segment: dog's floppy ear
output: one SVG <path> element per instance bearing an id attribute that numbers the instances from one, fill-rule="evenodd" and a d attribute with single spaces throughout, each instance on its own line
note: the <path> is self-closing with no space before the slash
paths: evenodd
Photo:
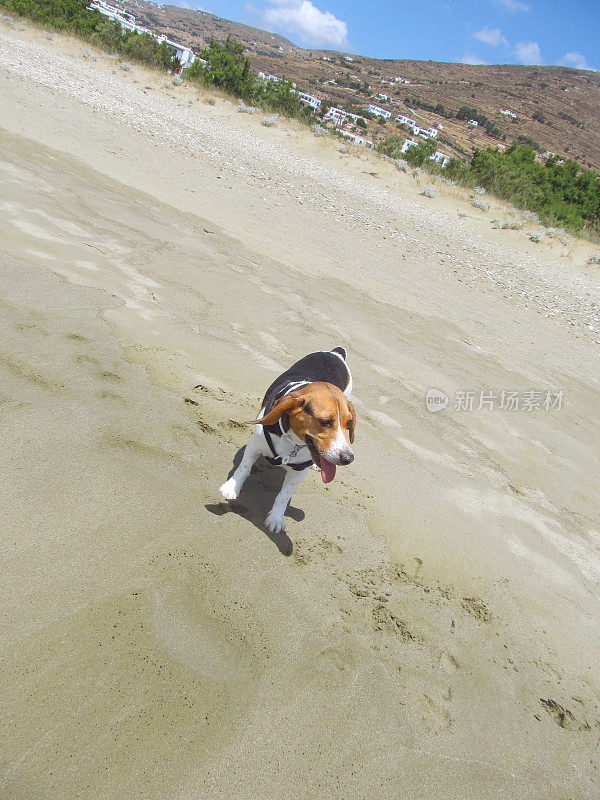
<path id="1" fill-rule="evenodd" d="M 279 399 L 268 414 L 261 418 L 248 422 L 248 424 L 252 424 L 271 425 L 278 421 L 283 414 L 292 412 L 303 407 L 305 403 L 305 399 L 301 396 L 299 392 L 293 392 Z"/>
<path id="2" fill-rule="evenodd" d="M 347 424 L 347 427 L 349 436 L 349 440 L 351 444 L 354 442 L 354 437 L 356 421 L 356 413 L 353 405 L 351 401 L 346 397 L 346 401 L 351 417 Z"/>

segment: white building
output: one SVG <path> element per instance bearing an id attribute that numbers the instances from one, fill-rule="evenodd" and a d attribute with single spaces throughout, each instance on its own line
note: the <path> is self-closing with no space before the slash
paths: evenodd
<path id="1" fill-rule="evenodd" d="M 513 112 L 507 109 L 505 110 L 500 110 L 500 114 L 511 117 L 511 118 L 515 119 L 518 117 Z"/>
<path id="2" fill-rule="evenodd" d="M 386 101 L 386 102 L 390 100 L 389 96 L 386 94 L 382 93 L 378 93 L 375 97 L 376 100 Z"/>
<path id="3" fill-rule="evenodd" d="M 366 125 L 366 120 L 359 115 L 335 107 L 331 107 L 323 119 L 327 121 L 331 121 L 337 125 L 343 125 L 350 119 L 354 124 L 358 124 L 358 120 L 362 120 Z"/>
<path id="4" fill-rule="evenodd" d="M 281 79 L 275 75 L 269 74 L 268 75 L 261 71 L 259 71 L 258 74 L 258 78 L 265 81 L 269 81 L 273 82 L 278 83 L 282 80 Z"/>
<path id="5" fill-rule="evenodd" d="M 400 124 L 408 125 L 408 127 L 413 128 L 417 127 L 415 120 L 403 115 L 398 115 L 394 120 Z"/>
<path id="6" fill-rule="evenodd" d="M 468 125 L 469 125 L 473 127 L 477 127 L 478 126 L 478 122 L 476 120 L 472 119 L 468 120 Z"/>
<path id="7" fill-rule="evenodd" d="M 346 112 L 348 118 L 352 119 L 352 120 L 354 124 L 358 124 L 358 121 L 361 120 L 366 126 L 366 119 L 363 117 L 359 115 L 350 112 Z"/>
<path id="8" fill-rule="evenodd" d="M 391 112 L 372 104 L 370 104 L 367 109 L 370 113 L 376 116 L 382 117 L 384 119 L 389 119 L 391 116 Z"/>
<path id="9" fill-rule="evenodd" d="M 438 128 L 432 127 L 426 129 L 419 126 L 417 124 L 414 120 L 404 115 L 399 115 L 394 119 L 397 123 L 405 125 L 410 128 L 411 128 L 415 136 L 420 136 L 425 139 L 428 139 L 429 137 L 436 138 L 438 134 Z"/>
<path id="10" fill-rule="evenodd" d="M 342 109 L 335 107 L 331 107 L 328 111 L 323 118 L 326 121 L 330 121 L 337 125 L 343 125 L 346 120 L 348 115 L 347 112 Z"/>
<path id="11" fill-rule="evenodd" d="M 155 34 L 147 28 L 137 25 L 134 16 L 126 11 L 115 6 L 112 6 L 102 0 L 94 0 L 88 7 L 90 10 L 95 9 L 111 20 L 119 23 L 122 29 L 150 35 L 160 43 L 165 43 L 173 54 L 173 56 L 179 60 L 182 69 L 189 66 L 195 61 L 196 57 L 192 50 L 169 39 L 165 36 Z"/>
<path id="12" fill-rule="evenodd" d="M 348 131 L 340 131 L 340 135 L 351 141 L 353 144 L 363 146 L 369 149 L 375 148 L 373 142 Z"/>
<path id="13" fill-rule="evenodd" d="M 400 76 L 394 78 L 394 81 L 397 83 L 410 84 L 410 80 Z"/>
<path id="14" fill-rule="evenodd" d="M 428 158 L 433 161 L 442 168 L 446 166 L 450 159 L 450 156 L 439 151 L 437 151 Z"/>
<path id="15" fill-rule="evenodd" d="M 192 50 L 169 39 L 163 35 L 161 36 L 150 33 L 159 43 L 164 43 L 168 46 L 172 53 L 179 61 L 181 65 L 181 69 L 188 67 L 196 60 L 196 57 Z M 207 62 L 204 59 L 200 59 L 206 66 Z"/>
<path id="16" fill-rule="evenodd" d="M 134 16 L 122 9 L 110 5 L 102 0 L 94 0 L 87 8 L 91 10 L 96 10 L 110 19 L 119 23 L 123 29 L 133 31 L 140 33 L 151 33 L 148 29 L 136 25 Z"/>
<path id="17" fill-rule="evenodd" d="M 301 103 L 310 107 L 314 110 L 318 110 L 321 104 L 321 100 L 313 96 L 303 92 L 298 92 L 298 98 Z"/>
<path id="18" fill-rule="evenodd" d="M 413 140 L 409 139 L 406 139 L 401 149 L 401 153 L 405 153 L 407 152 L 409 148 L 418 146 L 418 143 Z"/>

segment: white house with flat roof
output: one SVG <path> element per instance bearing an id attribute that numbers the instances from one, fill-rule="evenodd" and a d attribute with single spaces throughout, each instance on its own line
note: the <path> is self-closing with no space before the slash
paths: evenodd
<path id="1" fill-rule="evenodd" d="M 429 157 L 431 161 L 432 159 L 439 167 L 444 168 L 450 160 L 450 156 L 439 151 L 437 151 Z"/>
<path id="2" fill-rule="evenodd" d="M 418 146 L 418 143 L 415 141 L 410 139 L 406 139 L 401 149 L 401 153 L 405 153 L 407 152 L 409 148 Z"/>
<path id="3" fill-rule="evenodd" d="M 337 125 L 344 125 L 349 119 L 355 124 L 357 124 L 358 120 L 362 120 L 366 123 L 363 117 L 345 110 L 334 107 L 331 107 L 323 118 L 326 121 L 330 121 Z"/>
<path id="4" fill-rule="evenodd" d="M 511 111 L 507 109 L 503 110 L 500 110 L 500 114 L 511 117 L 511 118 L 516 119 L 517 117 L 518 116 Z"/>
<path id="5" fill-rule="evenodd" d="M 411 128 L 416 127 L 416 121 L 404 115 L 399 115 L 394 119 L 397 123 L 406 125 Z"/>
<path id="6" fill-rule="evenodd" d="M 348 131 L 340 131 L 340 135 L 344 137 L 350 141 L 354 144 L 366 147 L 369 149 L 374 149 L 374 144 L 373 142 L 362 137 L 352 133 Z"/>
<path id="7" fill-rule="evenodd" d="M 347 113 L 342 109 L 335 107 L 331 107 L 328 111 L 323 118 L 326 121 L 330 121 L 337 125 L 343 125 L 347 118 Z"/>
<path id="8" fill-rule="evenodd" d="M 310 107 L 314 110 L 318 110 L 321 104 L 321 100 L 316 97 L 303 92 L 297 92 L 298 96 L 299 102 Z"/>
<path id="9" fill-rule="evenodd" d="M 101 0 L 94 0 L 87 8 L 91 10 L 96 10 L 113 21 L 119 22 L 122 28 L 127 30 L 147 33 L 151 32 L 147 29 L 137 25 L 134 16 L 123 9 L 111 5 Z"/>
<path id="10" fill-rule="evenodd" d="M 384 119 L 389 119 L 391 116 L 391 112 L 387 110 L 372 104 L 370 104 L 367 109 L 372 115 L 378 116 Z"/>
<path id="11" fill-rule="evenodd" d="M 473 119 L 469 119 L 471 120 L 468 120 L 468 125 L 469 125 L 473 127 L 477 127 L 479 122 Z"/>

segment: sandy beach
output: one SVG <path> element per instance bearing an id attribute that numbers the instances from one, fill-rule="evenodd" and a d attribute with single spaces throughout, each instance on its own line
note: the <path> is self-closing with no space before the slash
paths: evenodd
<path id="1" fill-rule="evenodd" d="M 339 142 L 290 121 L 264 127 L 261 116 L 238 113 L 235 104 L 133 65 L 127 72 L 102 52 L 83 59 L 79 41 L 0 23 L 0 526 L 3 542 L 0 630 L 2 702 L 0 764 L 1 800 L 421 800 L 595 800 L 600 792 L 600 524 L 599 520 L 600 268 L 587 263 L 595 248 L 570 236 L 529 240 L 541 228 L 528 221 L 520 231 L 495 229 L 490 219 L 517 219 L 498 200 L 482 213 L 460 189 L 405 173 L 363 149 L 338 150 Z M 325 486 L 312 470 L 286 512 L 287 533 L 272 537 L 262 525 L 284 473 L 261 460 L 235 503 L 223 504 L 217 490 L 247 440 L 264 391 L 276 376 L 304 354 L 340 345 L 347 347 L 358 417 L 354 461 Z M 433 387 L 449 397 L 447 409 L 431 413 L 424 399 Z M 518 392 L 520 408 L 501 408 L 501 393 Z M 419 194 L 432 184 L 435 198 Z"/>

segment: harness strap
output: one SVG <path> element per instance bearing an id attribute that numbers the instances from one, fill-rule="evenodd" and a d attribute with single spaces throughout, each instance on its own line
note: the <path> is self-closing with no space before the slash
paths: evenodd
<path id="1" fill-rule="evenodd" d="M 282 461 L 282 457 L 278 455 L 273 444 L 271 436 L 268 430 L 263 425 L 263 433 L 267 443 L 273 455 L 273 458 L 266 457 L 272 463 L 276 465 L 280 465 Z"/>
<path id="2" fill-rule="evenodd" d="M 313 463 L 312 459 L 307 461 L 296 464 L 289 464 L 283 465 L 287 468 L 290 468 L 294 470 L 299 471 L 303 470 L 307 468 Z M 276 466 L 282 465 L 281 461 L 281 457 L 273 458 L 266 455 L 265 459 L 272 464 Z"/>
<path id="3" fill-rule="evenodd" d="M 266 459 L 272 464 L 276 466 L 283 465 L 283 457 L 278 454 L 273 444 L 270 432 L 263 426 L 263 433 L 266 441 L 273 455 L 273 457 L 266 456 Z M 300 471 L 305 469 L 313 463 L 312 459 L 296 464 L 285 464 L 285 466 L 297 471 Z"/>

